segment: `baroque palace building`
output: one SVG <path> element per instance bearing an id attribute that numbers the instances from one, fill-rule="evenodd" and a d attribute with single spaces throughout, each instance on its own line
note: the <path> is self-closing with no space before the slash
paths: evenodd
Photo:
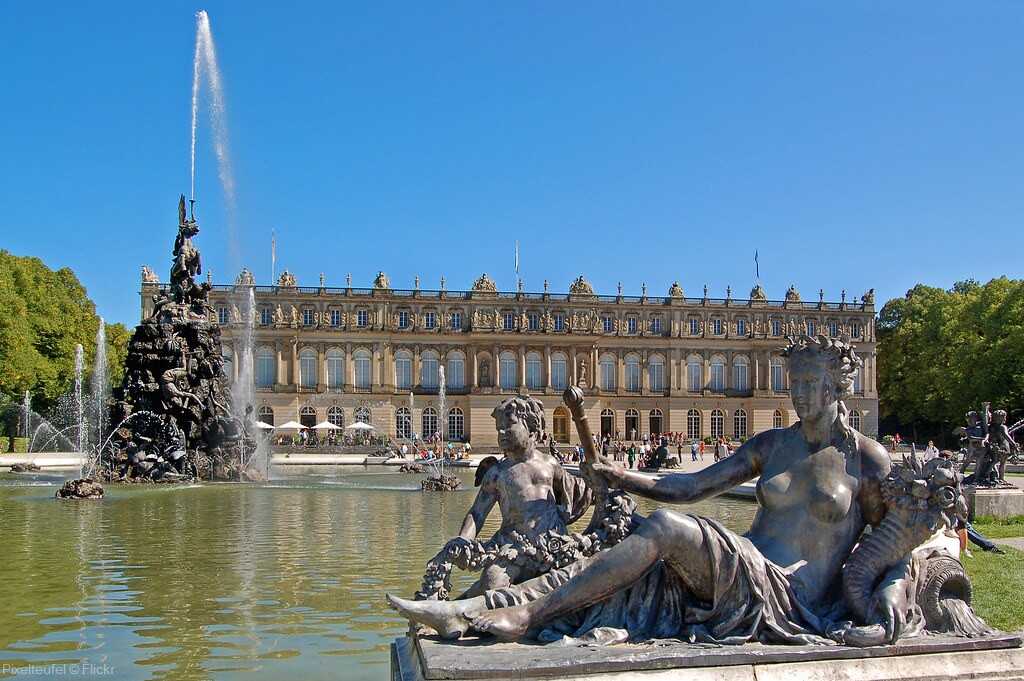
<path id="1" fill-rule="evenodd" d="M 246 320 L 252 290 L 253 377 L 258 418 L 271 424 L 294 420 L 310 426 L 325 419 L 343 427 L 360 420 L 395 438 L 440 432 L 454 440 L 470 440 L 478 451 L 497 446 L 491 410 L 506 396 L 526 392 L 543 401 L 549 430 L 559 443 L 578 442 L 560 394 L 569 383 L 585 387 L 587 413 L 593 431 L 628 439 L 661 432 L 683 433 L 692 438 L 724 436 L 736 440 L 794 422 L 786 360 L 780 355 L 787 335 L 802 334 L 851 338 L 864 362 L 848 404 L 852 426 L 874 437 L 878 426 L 874 298 L 873 289 L 855 302 L 842 302 L 804 301 L 792 286 L 781 301 L 769 300 L 761 285 L 754 286 L 748 298 L 711 298 L 687 297 L 677 283 L 662 297 L 620 295 L 598 296 L 581 275 L 564 294 L 544 293 L 500 292 L 486 274 L 465 291 L 430 290 L 395 289 L 381 272 L 371 288 L 300 287 L 286 270 L 275 286 L 255 286 L 252 275 L 244 269 L 233 285 L 213 285 L 210 300 L 220 325 L 230 378 L 238 381 L 240 352 L 249 328 Z M 152 298 L 163 286 L 145 267 L 141 294 L 143 317 L 152 311 Z M 446 388 L 443 414 L 439 391 L 442 372 Z"/>

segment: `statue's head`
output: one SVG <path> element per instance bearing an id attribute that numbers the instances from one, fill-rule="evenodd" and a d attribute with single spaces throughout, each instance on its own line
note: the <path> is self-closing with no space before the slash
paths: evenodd
<path id="1" fill-rule="evenodd" d="M 513 456 L 525 454 L 530 448 L 546 439 L 546 419 L 542 403 L 534 398 L 527 396 L 515 396 L 502 401 L 492 412 L 498 434 L 498 444 L 502 451 Z"/>
<path id="2" fill-rule="evenodd" d="M 968 424 L 972 426 L 977 425 L 980 421 L 980 417 L 977 411 L 971 411 L 967 412 L 966 417 Z"/>
<path id="3" fill-rule="evenodd" d="M 854 379 L 863 362 L 857 357 L 852 345 L 846 342 L 821 336 L 815 337 L 803 336 L 792 340 L 782 353 L 789 359 L 790 391 L 794 406 L 800 419 L 816 419 L 827 413 L 846 415 L 842 400 L 853 393 Z"/>
<path id="4" fill-rule="evenodd" d="M 997 425 L 1001 425 L 1005 423 L 1007 419 L 1007 411 L 1000 409 L 992 412 L 992 420 L 993 424 Z"/>

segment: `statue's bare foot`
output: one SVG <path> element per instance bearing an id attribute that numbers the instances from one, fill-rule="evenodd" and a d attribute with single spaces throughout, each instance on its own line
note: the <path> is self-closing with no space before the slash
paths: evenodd
<path id="1" fill-rule="evenodd" d="M 411 621 L 428 626 L 436 631 L 440 637 L 447 639 L 458 639 L 470 628 L 470 620 L 466 615 L 466 611 L 479 609 L 483 606 L 482 599 L 468 599 L 464 601 L 441 601 L 431 600 L 413 601 L 400 598 L 387 594 L 386 598 L 390 606 L 400 614 Z"/>
<path id="2" fill-rule="evenodd" d="M 529 627 L 529 614 L 523 605 L 484 611 L 477 615 L 470 615 L 473 629 L 485 633 L 489 633 L 501 640 L 508 641 L 520 640 L 526 633 Z"/>

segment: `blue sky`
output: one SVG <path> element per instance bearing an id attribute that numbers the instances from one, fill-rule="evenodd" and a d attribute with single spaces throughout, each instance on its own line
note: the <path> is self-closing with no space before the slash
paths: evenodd
<path id="1" fill-rule="evenodd" d="M 755 248 L 768 295 L 779 299 L 791 282 L 812 300 L 821 286 L 830 300 L 876 287 L 880 303 L 920 282 L 944 287 L 966 277 L 1022 276 L 1024 56 L 1024 2 L 483 3 L 208 3 L 225 85 L 237 195 L 238 256 L 234 256 L 205 114 L 201 120 L 197 188 L 202 256 L 219 283 L 232 279 L 243 264 L 269 282 L 271 228 L 277 231 L 278 263 L 312 286 L 323 270 L 329 285 L 369 284 L 378 268 L 387 271 L 395 287 L 411 287 L 415 275 L 432 288 L 444 274 L 451 288 L 464 288 L 486 270 L 506 289 L 514 288 L 513 241 L 519 238 L 525 288 L 539 291 L 546 277 L 559 292 L 581 271 L 600 291 L 639 294 L 642 282 L 659 295 L 678 279 L 689 294 L 750 291 Z M 175 230 L 177 194 L 188 191 L 189 104 L 195 9 L 186 3 L 9 3 L 0 61 L 9 67 L 0 96 L 2 248 L 75 270 L 108 320 L 137 322 L 139 266 L 147 262 L 166 278 Z"/>

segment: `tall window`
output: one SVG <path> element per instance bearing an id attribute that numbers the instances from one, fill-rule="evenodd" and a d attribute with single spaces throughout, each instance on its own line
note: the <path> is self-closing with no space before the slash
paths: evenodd
<path id="1" fill-rule="evenodd" d="M 300 385 L 304 388 L 315 388 L 317 383 L 317 354 L 315 350 L 307 348 L 299 352 L 299 363 Z"/>
<path id="2" fill-rule="evenodd" d="M 437 316 L 436 312 L 431 311 L 427 311 L 424 315 L 424 327 L 429 330 L 434 330 L 437 326 Z"/>
<path id="3" fill-rule="evenodd" d="M 309 308 L 304 308 L 302 312 L 302 322 L 304 326 L 310 326 L 314 325 L 314 310 Z"/>
<path id="4" fill-rule="evenodd" d="M 460 351 L 450 351 L 446 357 L 446 386 L 457 391 L 465 388 L 465 355 Z"/>
<path id="5" fill-rule="evenodd" d="M 771 386 L 773 391 L 780 392 L 785 390 L 784 373 L 784 366 L 781 358 L 772 358 L 770 363 Z"/>
<path id="6" fill-rule="evenodd" d="M 808 319 L 806 322 L 806 332 L 808 336 L 815 336 L 817 331 L 816 324 L 815 320 Z"/>
<path id="7" fill-rule="evenodd" d="M 616 382 L 616 359 L 611 355 L 603 355 L 600 359 L 600 389 L 608 391 L 615 390 Z"/>
<path id="8" fill-rule="evenodd" d="M 406 350 L 400 350 L 395 353 L 395 379 L 397 388 L 405 390 L 412 388 L 412 356 L 410 352 Z"/>
<path id="9" fill-rule="evenodd" d="M 633 316 L 628 316 L 626 322 L 627 320 L 627 332 L 630 334 L 637 334 L 638 322 L 637 317 Z"/>
<path id="10" fill-rule="evenodd" d="M 862 424 L 862 418 L 861 413 L 857 410 L 852 410 L 849 415 L 849 426 L 855 430 L 860 431 Z"/>
<path id="11" fill-rule="evenodd" d="M 341 326 L 341 311 L 333 308 L 330 312 L 330 325 L 336 328 Z"/>
<path id="12" fill-rule="evenodd" d="M 561 391 L 567 387 L 567 360 L 566 355 L 559 353 L 554 353 L 551 359 L 551 382 L 554 389 Z"/>
<path id="13" fill-rule="evenodd" d="M 410 314 L 408 310 L 400 310 L 398 313 L 398 328 L 403 329 L 408 329 L 410 325 Z"/>
<path id="14" fill-rule="evenodd" d="M 269 388 L 273 387 L 276 381 L 276 356 L 272 349 L 265 347 L 261 347 L 256 350 L 255 359 L 256 386 L 262 388 Z"/>
<path id="15" fill-rule="evenodd" d="M 258 419 L 259 421 L 269 425 L 274 425 L 274 413 L 272 407 L 264 405 L 260 407 L 258 411 Z"/>
<path id="16" fill-rule="evenodd" d="M 354 354 L 355 388 L 368 389 L 371 387 L 372 375 L 372 356 L 370 352 L 364 349 L 359 349 Z"/>
<path id="17" fill-rule="evenodd" d="M 852 338 L 861 338 L 861 324 L 854 322 L 850 324 L 850 334 Z"/>
<path id="18" fill-rule="evenodd" d="M 510 331 L 514 330 L 516 326 L 515 321 L 516 316 L 514 312 L 505 312 L 503 315 L 503 329 L 506 331 Z"/>
<path id="19" fill-rule="evenodd" d="M 690 409 L 687 413 L 687 438 L 693 440 L 701 438 L 701 415 L 699 411 L 695 409 Z"/>
<path id="20" fill-rule="evenodd" d="M 854 393 L 859 394 L 863 393 L 862 375 L 863 371 L 863 367 L 857 369 L 854 375 L 853 384 L 853 389 Z"/>
<path id="21" fill-rule="evenodd" d="M 740 392 L 744 392 L 748 390 L 748 359 L 744 356 L 736 356 L 733 361 L 733 390 Z"/>
<path id="22" fill-rule="evenodd" d="M 828 324 L 828 332 L 830 337 L 839 337 L 839 327 L 837 321 L 829 321 Z"/>
<path id="23" fill-rule="evenodd" d="M 711 359 L 710 369 L 711 373 L 710 378 L 710 389 L 715 392 L 723 392 L 725 389 L 725 359 L 720 356 L 716 356 Z"/>
<path id="24" fill-rule="evenodd" d="M 785 428 L 785 417 L 784 413 L 780 410 L 775 410 L 773 417 L 773 428 Z"/>
<path id="25" fill-rule="evenodd" d="M 539 353 L 531 352 L 526 355 L 526 377 L 528 390 L 538 390 L 543 388 L 542 371 L 542 359 Z"/>
<path id="26" fill-rule="evenodd" d="M 614 319 L 610 316 L 605 315 L 602 319 L 602 327 L 604 333 L 612 333 L 614 330 Z"/>
<path id="27" fill-rule="evenodd" d="M 430 350 L 421 352 L 420 365 L 421 372 L 420 381 L 421 386 L 426 389 L 434 389 L 438 388 L 439 380 L 439 375 L 438 371 L 439 365 L 439 358 L 437 352 Z"/>
<path id="28" fill-rule="evenodd" d="M 782 324 L 780 319 L 771 319 L 771 335 L 777 337 L 782 335 Z"/>
<path id="29" fill-rule="evenodd" d="M 500 382 L 500 388 L 504 390 L 510 390 L 515 389 L 518 383 L 517 376 L 517 363 L 515 355 L 512 352 L 507 351 L 500 353 L 499 360 Z"/>
<path id="30" fill-rule="evenodd" d="M 711 412 L 710 423 L 712 438 L 722 437 L 724 434 L 724 424 L 725 416 L 723 410 L 716 409 Z"/>
<path id="31" fill-rule="evenodd" d="M 659 355 L 651 355 L 648 364 L 650 389 L 654 392 L 663 392 L 665 389 L 665 365 L 664 358 Z"/>
<path id="32" fill-rule="evenodd" d="M 744 318 L 740 318 L 736 320 L 737 335 L 744 338 L 747 334 L 747 323 Z"/>
<path id="33" fill-rule="evenodd" d="M 745 410 L 741 409 L 737 409 L 734 413 L 734 436 L 738 439 L 747 437 L 747 416 Z"/>
<path id="34" fill-rule="evenodd" d="M 401 438 L 410 439 L 412 436 L 412 419 L 410 410 L 406 407 L 402 407 L 396 410 L 395 415 L 396 437 Z"/>
<path id="35" fill-rule="evenodd" d="M 689 332 L 691 336 L 695 336 L 699 335 L 700 331 L 700 320 L 697 318 L 689 318 Z"/>
<path id="36" fill-rule="evenodd" d="M 625 361 L 625 372 L 626 390 L 632 392 L 639 392 L 641 388 L 640 358 L 636 355 L 631 354 L 626 356 Z"/>
<path id="37" fill-rule="evenodd" d="M 640 426 L 639 411 L 631 408 L 626 410 L 625 415 L 625 426 L 627 439 L 636 440 L 641 434 L 639 426 Z"/>
<path id="38" fill-rule="evenodd" d="M 528 329 L 531 331 L 538 331 L 540 327 L 540 319 L 539 314 L 535 312 L 531 312 L 528 316 Z"/>
<path id="39" fill-rule="evenodd" d="M 450 324 L 452 330 L 462 330 L 462 315 L 461 311 L 456 311 L 451 313 L 451 326 Z"/>
<path id="40" fill-rule="evenodd" d="M 302 426 L 307 428 L 311 428 L 316 425 L 317 420 L 316 411 L 313 407 L 307 405 L 302 407 L 300 410 L 300 416 L 299 420 Z"/>
<path id="41" fill-rule="evenodd" d="M 229 309 L 226 307 L 218 307 L 218 322 L 220 325 L 224 325 L 228 324 L 230 318 L 229 315 Z"/>
<path id="42" fill-rule="evenodd" d="M 438 430 L 438 412 L 432 407 L 428 407 L 423 410 L 421 417 L 421 437 L 427 437 L 431 436 L 440 431 Z"/>
<path id="43" fill-rule="evenodd" d="M 263 326 L 270 326 L 273 322 L 271 309 L 265 307 L 260 309 L 260 324 Z"/>
<path id="44" fill-rule="evenodd" d="M 328 422 L 340 428 L 344 428 L 345 422 L 344 412 L 342 408 L 337 406 L 333 406 L 327 409 L 327 418 Z"/>
<path id="45" fill-rule="evenodd" d="M 355 421 L 369 425 L 372 425 L 371 410 L 366 406 L 355 409 L 354 416 Z"/>
<path id="46" fill-rule="evenodd" d="M 464 440 L 464 414 L 461 408 L 455 407 L 448 411 L 448 440 Z"/>
<path id="47" fill-rule="evenodd" d="M 689 356 L 687 359 L 688 388 L 690 392 L 700 392 L 703 386 L 702 367 L 702 359 L 698 356 Z"/>
<path id="48" fill-rule="evenodd" d="M 651 334 L 656 335 L 660 335 L 662 332 L 662 319 L 660 315 L 656 315 L 650 318 L 650 330 Z"/>
<path id="49" fill-rule="evenodd" d="M 615 432 L 615 417 L 614 412 L 610 409 L 603 409 L 600 417 L 601 433 L 601 437 L 611 437 Z"/>
<path id="50" fill-rule="evenodd" d="M 366 328 L 369 324 L 369 318 L 368 311 L 364 309 L 357 310 L 357 326 L 361 328 Z"/>
<path id="51" fill-rule="evenodd" d="M 717 318 L 712 321 L 712 331 L 714 335 L 724 335 L 724 323 L 721 318 Z"/>
<path id="52" fill-rule="evenodd" d="M 344 353 L 340 350 L 335 348 L 327 351 L 326 356 L 326 368 L 329 388 L 337 390 L 342 388 L 344 383 Z"/>
<path id="53" fill-rule="evenodd" d="M 649 433 L 653 436 L 663 432 L 663 414 L 660 409 L 654 408 L 649 413 Z"/>
<path id="54" fill-rule="evenodd" d="M 565 315 L 562 313 L 556 313 L 553 320 L 554 330 L 557 332 L 561 332 L 565 331 L 566 324 L 565 323 Z"/>

